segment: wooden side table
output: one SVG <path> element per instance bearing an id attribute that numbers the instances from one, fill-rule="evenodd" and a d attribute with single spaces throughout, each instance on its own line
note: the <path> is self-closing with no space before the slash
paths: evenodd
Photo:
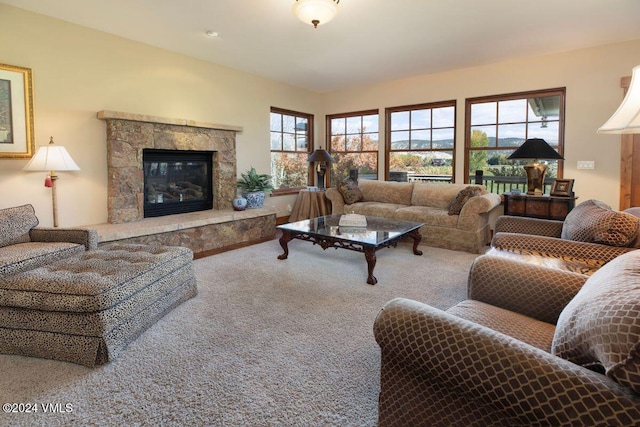
<path id="1" fill-rule="evenodd" d="M 323 190 L 313 191 L 305 190 L 301 190 L 297 197 L 289 217 L 289 222 L 294 222 L 314 218 L 331 214 L 331 202 L 327 199 Z"/>
<path id="2" fill-rule="evenodd" d="M 504 203 L 504 211 L 505 215 L 523 216 L 537 218 L 559 220 L 564 220 L 569 212 L 575 207 L 575 203 L 576 197 L 565 197 L 542 195 L 544 196 L 535 196 L 523 194 L 509 193 L 503 193 Z"/>

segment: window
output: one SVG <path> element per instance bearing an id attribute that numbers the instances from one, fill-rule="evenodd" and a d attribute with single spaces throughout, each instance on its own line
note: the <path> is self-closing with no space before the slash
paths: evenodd
<path id="1" fill-rule="evenodd" d="M 334 185 L 348 177 L 352 171 L 357 170 L 359 179 L 378 179 L 379 114 L 376 110 L 327 116 L 327 131 L 328 149 L 334 160 L 330 170 L 330 184 Z"/>
<path id="2" fill-rule="evenodd" d="M 465 182 L 469 182 L 477 169 L 483 171 L 484 183 L 488 190 L 497 194 L 517 188 L 522 191 L 526 191 L 526 176 L 523 166 L 531 161 L 524 160 L 507 160 L 510 154 L 528 138 L 542 138 L 562 156 L 564 149 L 564 122 L 565 88 L 554 89 L 478 98 L 467 99 L 466 104 L 465 144 L 466 150 L 465 157 L 466 171 Z M 540 159 L 549 165 L 545 180 L 546 194 L 553 178 L 562 178 L 562 161 L 555 161 Z"/>
<path id="3" fill-rule="evenodd" d="M 389 108 L 386 109 L 387 149 L 387 168 L 390 180 L 407 181 L 452 181 L 454 173 L 455 125 L 455 100 L 446 102 Z"/>
<path id="4" fill-rule="evenodd" d="M 285 110 L 272 107 L 270 117 L 271 174 L 275 192 L 287 192 L 287 190 L 297 190 L 307 186 L 310 181 L 310 168 L 307 158 L 312 149 L 313 133 L 313 115 Z"/>

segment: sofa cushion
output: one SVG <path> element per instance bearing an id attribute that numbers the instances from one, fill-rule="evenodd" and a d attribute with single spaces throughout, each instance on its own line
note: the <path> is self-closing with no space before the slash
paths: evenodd
<path id="1" fill-rule="evenodd" d="M 352 204 L 363 200 L 363 196 L 362 192 L 358 186 L 357 182 L 351 179 L 347 179 L 344 181 L 342 181 L 337 184 L 337 189 L 341 194 L 344 200 L 345 204 Z"/>
<path id="2" fill-rule="evenodd" d="M 476 186 L 469 186 L 459 191 L 448 207 L 448 215 L 459 215 L 464 205 L 470 198 L 481 195 L 481 189 Z"/>
<path id="3" fill-rule="evenodd" d="M 3 209 L 0 210 L 0 247 L 8 246 L 13 244 L 29 242 L 30 240 L 29 231 L 34 227 L 38 225 L 38 220 L 32 205 L 28 204 L 20 206 Z"/>
<path id="4" fill-rule="evenodd" d="M 413 188 L 413 183 L 407 182 L 392 182 L 360 179 L 358 185 L 363 194 L 363 201 L 368 202 L 376 202 L 397 204 L 404 205 L 410 205 Z"/>
<path id="5" fill-rule="evenodd" d="M 396 211 L 406 206 L 392 203 L 370 202 L 358 202 L 351 205 L 345 205 L 344 210 L 347 213 L 352 213 L 369 216 L 381 217 L 391 219 L 393 219 Z"/>
<path id="6" fill-rule="evenodd" d="M 640 219 L 628 213 L 613 211 L 608 205 L 596 200 L 587 200 L 574 208 L 566 217 L 563 226 L 561 235 L 562 239 L 604 244 L 612 246 L 628 246 L 635 243 L 640 223 Z"/>
<path id="7" fill-rule="evenodd" d="M 437 208 L 424 206 L 409 206 L 407 207 L 400 207 L 395 212 L 394 219 L 404 220 L 424 223 L 425 225 L 430 226 L 452 228 L 457 228 L 458 217 L 453 216 L 449 216 L 445 210 Z"/>
<path id="8" fill-rule="evenodd" d="M 415 183 L 411 200 L 411 204 L 417 206 L 425 206 L 436 207 L 441 209 L 448 210 L 450 205 L 460 191 L 470 186 L 462 184 L 440 183 Z M 483 195 L 483 186 L 471 186 L 472 187 L 479 188 Z"/>
<path id="9" fill-rule="evenodd" d="M 564 309 L 558 320 L 552 346 L 552 352 L 556 355 L 583 366 L 602 372 L 619 383 L 640 393 L 640 251 L 635 250 L 620 256 L 605 265 L 590 277 L 578 293 Z"/>

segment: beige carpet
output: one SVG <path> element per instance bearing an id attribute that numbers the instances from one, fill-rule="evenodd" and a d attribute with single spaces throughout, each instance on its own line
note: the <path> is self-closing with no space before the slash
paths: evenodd
<path id="1" fill-rule="evenodd" d="M 200 295 L 175 309 L 130 345 L 117 361 L 94 370 L 69 363 L 0 354 L 0 402 L 37 404 L 38 413 L 0 414 L 0 426 L 106 425 L 197 426 L 369 426 L 376 425 L 379 366 L 379 349 L 373 338 L 372 325 L 380 307 L 391 298 L 399 296 L 420 300 L 444 309 L 464 298 L 467 274 L 475 255 L 421 246 L 423 257 L 413 255 L 409 244 L 379 251 L 375 274 L 379 281 L 376 286 L 366 285 L 366 264 L 363 254 L 344 250 L 322 249 L 307 242 L 291 241 L 289 260 L 281 261 L 275 259 L 282 251 L 276 240 L 195 261 Z M 56 408 L 72 412 L 44 413 L 45 404 L 59 404 Z"/>

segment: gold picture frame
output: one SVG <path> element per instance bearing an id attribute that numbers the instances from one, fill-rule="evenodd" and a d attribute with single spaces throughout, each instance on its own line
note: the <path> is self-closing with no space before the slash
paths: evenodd
<path id="1" fill-rule="evenodd" d="M 552 187 L 550 193 L 551 196 L 569 197 L 572 196 L 572 190 L 574 179 L 555 179 L 552 184 Z"/>
<path id="2" fill-rule="evenodd" d="M 35 151 L 33 108 L 33 90 L 31 69 L 12 65 L 0 64 L 0 158 L 19 159 L 27 159 L 32 157 Z"/>

